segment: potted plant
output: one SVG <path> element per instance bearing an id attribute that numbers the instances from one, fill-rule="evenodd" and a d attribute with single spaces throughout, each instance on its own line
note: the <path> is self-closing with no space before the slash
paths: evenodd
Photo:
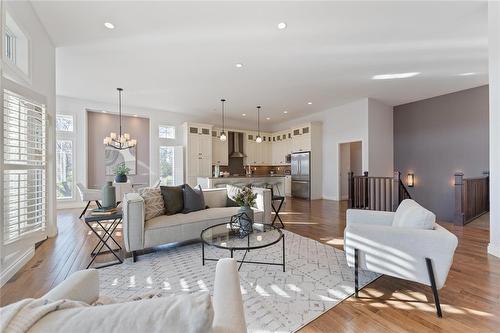
<path id="1" fill-rule="evenodd" d="M 115 175 L 115 181 L 118 183 L 123 183 L 127 182 L 127 175 L 129 174 L 130 170 L 130 168 L 126 166 L 124 162 L 121 163 L 115 166 L 114 171 Z"/>
<path id="2" fill-rule="evenodd" d="M 249 187 L 244 187 L 243 189 L 239 190 L 235 197 L 234 196 L 234 201 L 240 206 L 239 213 L 245 213 L 250 220 L 248 222 L 252 225 L 254 218 L 254 213 L 251 207 L 255 206 L 255 201 L 257 196 Z"/>

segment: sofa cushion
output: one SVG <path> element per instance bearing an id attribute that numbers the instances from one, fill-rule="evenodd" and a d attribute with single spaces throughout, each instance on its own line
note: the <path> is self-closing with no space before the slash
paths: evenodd
<path id="1" fill-rule="evenodd" d="M 178 225 L 193 223 L 204 222 L 216 220 L 221 220 L 222 224 L 226 219 L 229 223 L 230 217 L 238 213 L 239 207 L 214 207 L 216 208 L 211 208 L 186 214 L 165 215 L 159 216 L 150 220 L 145 223 L 145 229 L 149 230 L 166 228 Z M 254 220 L 257 222 L 261 222 L 263 217 L 263 212 L 258 210 L 254 209 Z M 201 233 L 202 229 L 199 230 Z"/>
<path id="2" fill-rule="evenodd" d="M 99 306 L 93 306 L 61 310 L 50 313 L 37 322 L 28 332 L 166 332 L 189 332 L 194 333 L 211 332 L 214 313 L 209 293 L 184 294 L 175 296 Z"/>
<path id="3" fill-rule="evenodd" d="M 165 209 L 165 214 L 170 215 L 177 214 L 182 212 L 184 207 L 183 192 L 183 185 L 178 186 L 160 186 L 162 196 L 164 201 Z"/>
<path id="4" fill-rule="evenodd" d="M 144 202 L 144 212 L 145 216 L 144 218 L 146 221 L 152 218 L 165 214 L 165 207 L 163 198 L 159 187 L 145 187 L 138 190 L 139 195 L 143 198 Z"/>
<path id="5" fill-rule="evenodd" d="M 205 209 L 205 204 L 203 192 L 200 185 L 197 186 L 199 187 L 194 189 L 187 184 L 183 185 L 183 197 L 184 207 L 182 212 L 185 214 Z"/>
<path id="6" fill-rule="evenodd" d="M 426 209 L 417 203 L 413 200 L 409 199 L 404 199 L 398 207 L 395 213 L 393 223 L 393 227 L 401 227 L 423 229 L 434 229 L 436 217 L 435 214 Z"/>

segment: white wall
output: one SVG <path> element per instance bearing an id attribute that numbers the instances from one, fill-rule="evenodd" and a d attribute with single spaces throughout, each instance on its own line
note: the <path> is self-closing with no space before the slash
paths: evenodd
<path id="1" fill-rule="evenodd" d="M 393 134 L 393 108 L 377 101 L 369 98 L 368 103 L 368 129 L 369 151 L 369 173 L 374 176 L 385 176 L 389 177 L 393 175 L 394 167 Z"/>
<path id="2" fill-rule="evenodd" d="M 490 138 L 490 143 L 489 147 L 490 153 L 490 201 L 492 204 L 490 206 L 490 242 L 488 248 L 488 252 L 493 255 L 500 257 L 500 206 L 496 203 L 500 202 L 500 3 L 496 2 L 490 1 L 488 5 L 489 20 L 489 91 L 490 105 L 489 109 L 490 119 L 490 128 L 489 132 Z"/>
<path id="3" fill-rule="evenodd" d="M 368 99 L 364 98 L 347 104 L 299 118 L 283 123 L 272 130 L 279 130 L 286 129 L 305 122 L 318 121 L 323 123 L 323 198 L 333 200 L 340 200 L 339 173 L 339 144 L 354 141 L 361 141 L 363 154 L 362 158 L 363 170 L 368 170 Z"/>
<path id="4" fill-rule="evenodd" d="M 23 76 L 14 68 L 5 63 L 2 64 L 2 76 L 19 84 L 45 97 L 49 124 L 48 131 L 48 150 L 47 163 L 48 175 L 47 179 L 48 185 L 47 192 L 48 210 L 47 233 L 51 238 L 57 234 L 56 211 L 55 170 L 55 135 L 54 118 L 56 106 L 55 89 L 55 48 L 48 34 L 36 15 L 29 1 L 2 1 L 2 32 L 4 31 L 5 15 L 6 9 L 30 40 L 31 51 L 30 68 L 30 77 Z M 2 257 L 1 283 L 5 282 L 10 276 L 32 257 L 34 250 L 34 246 L 28 244 L 26 249 L 8 258 Z"/>

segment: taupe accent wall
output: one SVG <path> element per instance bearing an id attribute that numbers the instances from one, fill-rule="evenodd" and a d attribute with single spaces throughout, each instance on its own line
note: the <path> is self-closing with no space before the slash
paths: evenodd
<path id="1" fill-rule="evenodd" d="M 88 165 L 88 186 L 92 188 L 100 188 L 106 180 L 113 180 L 114 176 L 106 176 L 105 173 L 104 149 L 103 140 L 111 132 L 119 132 L 119 117 L 115 115 L 96 112 L 87 112 L 88 130 L 88 157 L 87 161 Z M 137 140 L 137 174 L 129 176 L 132 183 L 149 184 L 149 175 L 150 171 L 149 162 L 150 161 L 149 154 L 150 147 L 149 146 L 150 137 L 149 132 L 149 118 L 122 116 L 122 133 L 128 133 Z"/>
<path id="2" fill-rule="evenodd" d="M 456 171 L 463 171 L 466 177 L 481 176 L 484 171 L 488 171 L 489 161 L 489 98 L 488 85 L 474 88 L 415 102 L 394 107 L 394 156 L 395 170 L 401 171 L 405 184 L 407 172 L 415 172 L 415 187 L 409 189 L 410 193 L 415 200 L 436 214 L 438 219 L 444 221 L 452 221 L 454 213 L 454 195 L 453 176 Z"/>

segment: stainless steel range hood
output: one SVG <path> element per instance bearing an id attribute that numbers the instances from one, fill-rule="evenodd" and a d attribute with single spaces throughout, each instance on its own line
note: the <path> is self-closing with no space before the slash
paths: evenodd
<path id="1" fill-rule="evenodd" d="M 229 132 L 229 136 L 231 137 L 232 135 L 232 143 L 233 141 L 232 149 L 229 156 L 231 158 L 241 158 L 246 157 L 243 152 L 243 133 L 235 132 Z"/>

